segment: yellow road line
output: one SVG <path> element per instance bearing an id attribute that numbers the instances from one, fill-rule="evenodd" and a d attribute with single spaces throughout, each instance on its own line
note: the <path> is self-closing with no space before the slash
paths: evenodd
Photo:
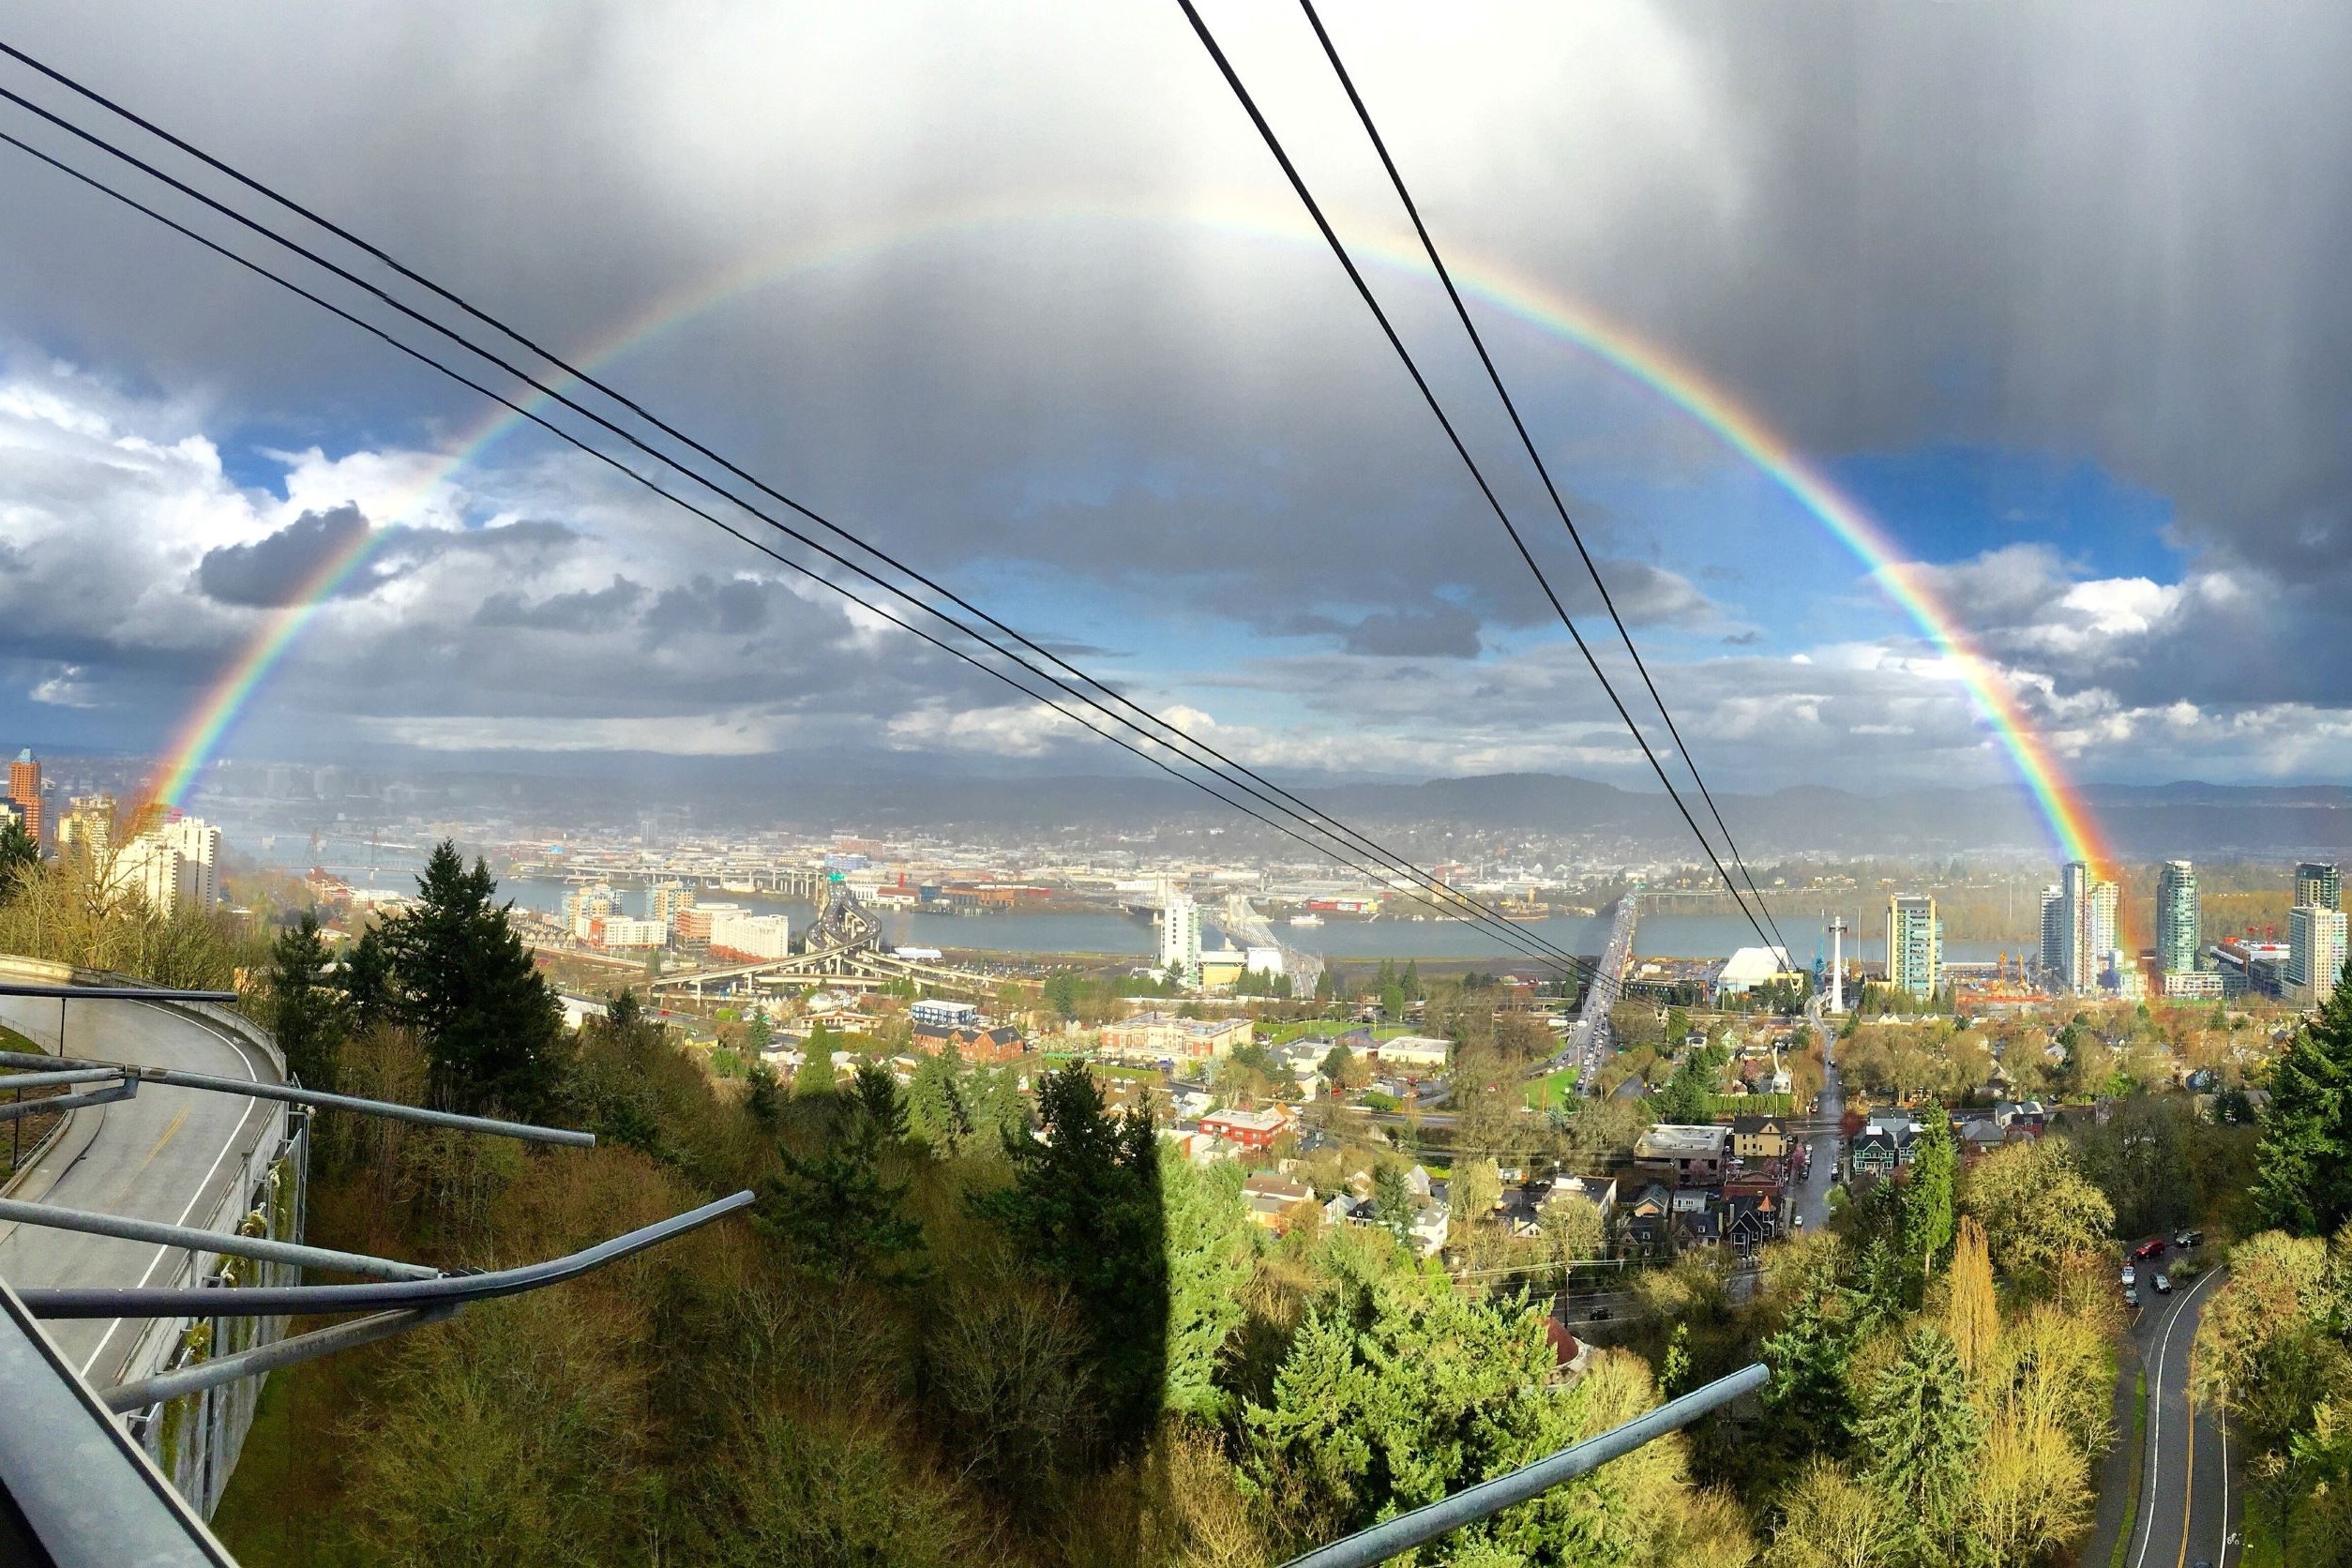
<path id="1" fill-rule="evenodd" d="M 2184 1401 L 2188 1443 L 2188 1458 L 2184 1483 L 2183 1519 L 2179 1551 L 2177 1557 L 2176 1568 L 2183 1568 L 2187 1560 L 2191 1526 L 2191 1514 L 2193 1503 L 2195 1440 L 2194 1392 L 2184 1384 Z"/>
<path id="2" fill-rule="evenodd" d="M 187 1118 L 188 1109 L 185 1103 L 173 1116 L 162 1134 L 140 1164 L 137 1171 L 143 1171 L 164 1149 L 180 1129 Z"/>

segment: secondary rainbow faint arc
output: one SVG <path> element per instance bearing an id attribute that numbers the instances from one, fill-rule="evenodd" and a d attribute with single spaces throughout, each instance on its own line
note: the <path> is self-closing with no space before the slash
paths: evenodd
<path id="1" fill-rule="evenodd" d="M 1489 261 L 1457 256 L 1453 268 L 1465 292 L 1567 342 L 1642 384 L 1702 425 L 1772 480 L 1853 552 L 1952 668 L 2007 754 L 2066 859 L 2082 860 L 2102 875 L 2113 863 L 2095 818 L 1997 667 L 1976 651 L 1956 615 L 1907 569 L 1903 552 L 1877 523 L 1759 417 L 1702 372 L 1627 326 Z M 1317 243 L 1314 233 L 1287 217 L 1240 207 L 1210 206 L 1181 213 L 1107 206 L 992 206 L 965 209 L 849 233 L 814 247 L 762 256 L 667 296 L 599 344 L 567 356 L 594 373 L 669 330 L 749 290 L 897 248 L 1000 225 L 1098 221 L 1169 224 L 1294 244 Z M 235 722 L 307 625 L 391 536 L 389 528 L 371 528 L 321 565 L 292 600 L 271 615 L 189 711 L 166 753 L 150 798 L 175 805 L 219 750 Z M 524 419 L 495 405 L 409 495 L 400 517 L 409 517 L 456 473 Z M 1358 257 L 1429 282 L 1421 253 L 1398 236 L 1349 239 Z M 535 393 L 527 406 L 541 410 L 550 400 Z"/>

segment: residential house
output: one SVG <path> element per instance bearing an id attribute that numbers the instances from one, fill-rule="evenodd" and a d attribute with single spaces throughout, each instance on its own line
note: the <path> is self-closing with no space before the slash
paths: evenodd
<path id="1" fill-rule="evenodd" d="M 1734 1246 L 1744 1250 L 1756 1248 L 1779 1235 L 1786 1217 L 1782 1199 L 1775 1193 L 1741 1194 L 1726 1196 L 1726 1239 Z"/>
<path id="2" fill-rule="evenodd" d="M 1442 1248 L 1449 1230 L 1450 1212 L 1446 1196 L 1437 1190 L 1425 1168 L 1417 1165 L 1408 1173 L 1407 1184 L 1416 1206 L 1404 1238 L 1422 1259 L 1432 1258 Z M 1369 1179 L 1359 1179 L 1350 1185 L 1353 1190 L 1335 1196 L 1324 1208 L 1330 1222 L 1371 1226 L 1380 1224 Z"/>
<path id="3" fill-rule="evenodd" d="M 1890 1130 L 1872 1126 L 1851 1141 L 1848 1157 L 1849 1180 L 1859 1180 L 1867 1177 L 1884 1179 L 1892 1176 L 1905 1160 L 1909 1140 Z"/>
<path id="4" fill-rule="evenodd" d="M 1290 1217 L 1300 1207 L 1314 1202 L 1314 1192 L 1308 1184 L 1289 1175 L 1262 1171 L 1252 1174 L 1244 1184 L 1243 1194 L 1253 1222 L 1264 1228 L 1279 1232 L 1286 1229 Z"/>
<path id="5" fill-rule="evenodd" d="M 1644 1249 L 1656 1249 L 1668 1242 L 1671 1224 L 1671 1190 L 1662 1183 L 1651 1182 L 1623 1207 L 1626 1239 Z"/>
<path id="6" fill-rule="evenodd" d="M 1735 1117 L 1731 1123 L 1731 1149 L 1734 1155 L 1750 1164 L 1784 1158 L 1788 1152 L 1789 1144 L 1786 1120 L 1774 1115 L 1745 1115 Z"/>

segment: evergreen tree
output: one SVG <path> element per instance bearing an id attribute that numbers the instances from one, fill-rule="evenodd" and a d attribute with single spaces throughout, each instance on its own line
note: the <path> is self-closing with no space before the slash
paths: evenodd
<path id="1" fill-rule="evenodd" d="M 793 1092 L 796 1098 L 834 1094 L 838 1089 L 838 1077 L 833 1059 L 838 1041 L 829 1027 L 820 1022 L 812 1026 L 803 1044 L 804 1061 L 794 1078 Z"/>
<path id="2" fill-rule="evenodd" d="M 1910 1268 L 1922 1279 L 1934 1275 L 1952 1243 L 1958 1155 L 1949 1119 L 1940 1104 L 1930 1100 L 1919 1114 L 1923 1128 L 1914 1146 L 1910 1180 L 1903 1191 L 1902 1215 L 1904 1243 Z"/>
<path id="3" fill-rule="evenodd" d="M 2259 1212 L 2270 1225 L 2300 1236 L 2330 1236 L 2352 1216 L 2352 979 L 2342 978 L 2315 1018 L 2304 1025 L 2271 1071 L 2269 1104 L 2262 1114 L 2263 1131 L 2254 1196 Z"/>
<path id="4" fill-rule="evenodd" d="M 1850 1442 L 1857 1412 L 1847 1375 L 1855 1346 L 1852 1299 L 1836 1281 L 1833 1268 L 1823 1268 L 1790 1306 L 1781 1331 L 1763 1341 L 1759 1353 L 1772 1373 L 1764 1395 L 1765 1408 L 1774 1416 L 1772 1429 L 1787 1447 L 1787 1456 L 1796 1460 L 1814 1455 L 1841 1456 Z"/>
<path id="5" fill-rule="evenodd" d="M 1918 1532 L 1917 1553 L 1924 1561 L 1954 1543 L 1961 1530 L 1983 1436 L 1981 1415 L 1969 1400 L 1968 1385 L 1952 1340 L 1933 1326 L 1921 1326 L 1905 1334 L 1895 1358 L 1872 1380 L 1857 1434 L 1860 1451 L 1869 1456 L 1867 1477 Z"/>
<path id="6" fill-rule="evenodd" d="M 1149 1110 L 1111 1114 L 1084 1063 L 1045 1075 L 1037 1088 L 1037 1110 L 1046 1138 L 1005 1135 L 1003 1147 L 1015 1173 L 1011 1186 L 974 1198 L 974 1208 L 1000 1224 L 1029 1259 L 1069 1291 L 1089 1336 L 1107 1457 L 1123 1458 L 1141 1449 L 1155 1425 L 1163 1396 L 1168 1353 L 1168 1296 L 1157 1135 Z"/>
<path id="7" fill-rule="evenodd" d="M 1335 985 L 1330 971 L 1327 966 L 1319 974 L 1315 991 L 1316 1002 L 1327 1003 L 1333 1002 L 1336 997 Z"/>
<path id="8" fill-rule="evenodd" d="M 912 1129 L 942 1158 L 964 1153 L 971 1147 L 976 1124 L 964 1093 L 962 1063 L 958 1048 L 951 1038 L 936 1056 L 926 1056 L 916 1064 L 908 1092 Z"/>
<path id="9" fill-rule="evenodd" d="M 12 897 L 22 880 L 38 869 L 42 861 L 38 842 L 27 832 L 21 815 L 11 814 L 0 828 L 0 898 Z"/>
<path id="10" fill-rule="evenodd" d="M 788 1146 L 778 1150 L 782 1171 L 764 1184 L 757 1218 L 792 1251 L 796 1267 L 838 1283 L 858 1277 L 892 1286 L 912 1286 L 927 1276 L 922 1227 L 902 1209 L 910 1182 L 884 1169 L 897 1142 L 904 1136 L 905 1111 L 887 1070 L 868 1063 L 858 1070 L 843 1113 L 825 1122 L 820 1152 L 805 1156 Z"/>
<path id="11" fill-rule="evenodd" d="M 1160 1164 L 1165 1249 L 1168 1269 L 1168 1347 L 1164 1404 L 1168 1410 L 1212 1424 L 1221 1417 L 1229 1398 L 1215 1381 L 1226 1344 L 1245 1315 L 1243 1292 L 1251 1273 L 1250 1221 L 1241 1195 L 1244 1174 L 1236 1161 L 1219 1161 L 1204 1168 L 1173 1159 Z"/>
<path id="12" fill-rule="evenodd" d="M 415 903 L 384 924 L 398 1019 L 415 1030 L 429 1054 L 435 1100 L 469 1110 L 501 1109 L 529 1119 L 550 1110 L 560 1085 L 564 1066 L 562 1008 L 509 920 L 510 906 L 494 903 L 495 884 L 481 859 L 468 871 L 451 841 L 445 840 L 430 855 Z"/>
<path id="13" fill-rule="evenodd" d="M 1383 1164 L 1375 1169 L 1373 1201 L 1375 1218 L 1401 1243 L 1407 1238 L 1417 1211 L 1415 1195 L 1403 1169 L 1392 1164 Z"/>
<path id="14" fill-rule="evenodd" d="M 763 1062 L 755 1060 L 746 1070 L 748 1087 L 745 1101 L 746 1108 L 763 1129 L 773 1131 L 781 1116 L 782 1099 L 778 1078 L 774 1069 Z"/>
<path id="15" fill-rule="evenodd" d="M 1409 959 L 1400 978 L 1399 983 L 1407 1000 L 1423 1000 L 1427 994 L 1418 975 L 1417 961 Z"/>
<path id="16" fill-rule="evenodd" d="M 342 1039 L 343 1020 L 336 994 L 321 980 L 328 957 L 315 914 L 305 910 L 296 924 L 284 931 L 272 945 L 268 975 L 269 1022 L 290 1070 L 309 1088 L 334 1091 L 337 1055 Z"/>
<path id="17" fill-rule="evenodd" d="M 354 1029 L 364 1033 L 392 1019 L 394 1007 L 391 958 L 382 925 L 369 925 L 344 953 L 339 978 L 349 1020 Z"/>

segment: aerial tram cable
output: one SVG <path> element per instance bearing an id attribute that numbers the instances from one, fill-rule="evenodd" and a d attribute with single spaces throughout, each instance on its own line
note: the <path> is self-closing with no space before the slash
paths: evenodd
<path id="1" fill-rule="evenodd" d="M 503 320 L 402 263 L 370 241 L 21 50 L 0 41 L 0 52 L 326 232 L 534 354 L 576 383 L 592 388 L 682 445 L 842 540 L 864 550 L 1141 718 L 1161 744 L 1203 754 L 1185 761 L 1221 774 L 1274 809 L 1347 840 L 1392 869 L 1494 920 L 1502 918 L 1492 906 L 1468 897 L 1218 749 L 1153 713 L 942 584 L 765 482 Z M 779 520 L 439 324 L 307 249 L 121 151 L 111 143 L 1 89 L 1 94 L 325 268 L 596 422 L 701 485 L 796 538 L 809 541 Z M 999 650 L 1066 691 L 1071 689 L 1023 656 Z M 882 584 L 902 599 L 934 614 L 941 613 L 891 584 Z M 993 640 L 944 615 L 965 634 L 994 646 Z M 1070 695 L 1100 710 L 1101 704 L 1073 690 Z M 871 571 L 844 563 L 880 584 Z"/>
<path id="2" fill-rule="evenodd" d="M 1547 494 L 1554 510 L 1572 542 L 1674 745 L 1679 751 L 1741 878 L 1785 953 L 1789 949 L 1697 765 L 1632 637 L 1593 556 L 1590 552 L 1528 428 L 1373 117 L 1311 0 L 1299 0 L 1302 9 L 1368 137 L 1478 357 Z"/>
<path id="3" fill-rule="evenodd" d="M 1424 374 L 1282 143 L 1191 0 L 1176 0 L 1199 38 L 1384 336 L 1535 580 L 1722 882 L 1762 944 L 1769 947 L 1772 942 L 1623 702 Z"/>
<path id="4" fill-rule="evenodd" d="M 1163 758 L 1111 732 L 989 663 L 912 625 L 814 568 L 788 557 L 608 454 L 510 398 L 476 381 L 308 289 L 175 220 L 133 197 L 11 135 L 0 131 L 0 140 L 114 199 L 327 310 L 457 382 L 487 397 L 648 489 L 794 571 L 828 588 L 937 648 L 988 672 L 1023 695 L 1040 702 L 1227 805 L 1351 869 L 1365 872 L 1440 914 L 1472 920 L 1491 936 L 1526 956 L 1568 972 L 1590 975 L 1594 966 L 1509 922 L 1482 902 L 1404 862 L 1396 863 L 1428 885 L 1434 894 L 1455 900 L 1458 908 L 1438 903 L 1431 894 L 1395 888 L 1386 869 L 1364 864 L 1365 854 L 1331 828 L 1308 820 L 1305 825 L 1340 844 L 1339 850 L 1307 837 L 1214 788 L 1198 776 L 1179 770 Z M 1047 681 L 1084 705 L 1140 736 L 1147 746 L 1172 752 L 1181 761 L 1210 773 L 1221 782 L 1255 793 L 1244 785 L 1093 701 L 955 620 L 792 528 L 745 505 L 745 509 L 830 560 L 885 590 L 917 610 L 943 621 L 1031 674 Z M 1 87 L 0 98 L 13 101 L 68 129 L 159 179 L 266 234 L 266 228 L 230 211 L 92 134 L 30 104 Z M 509 365 L 439 324 L 426 323 L 521 381 L 611 430 L 615 428 L 592 412 L 582 410 Z M 616 429 L 624 439 L 718 494 L 729 493 L 688 469 Z M 343 277 L 377 297 L 385 298 L 382 292 L 342 272 L 332 264 L 311 256 L 318 264 Z M 415 318 L 417 314 L 387 297 L 386 301 Z M 280 243 L 300 252 L 300 248 L 279 239 Z M 1284 813 L 1298 819 L 1297 811 Z"/>

